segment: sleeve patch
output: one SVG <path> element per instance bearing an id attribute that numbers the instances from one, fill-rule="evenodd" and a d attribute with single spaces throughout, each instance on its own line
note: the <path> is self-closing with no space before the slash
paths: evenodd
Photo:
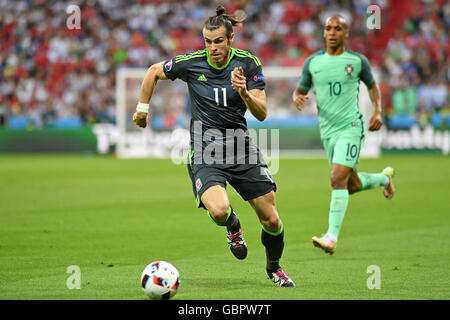
<path id="1" fill-rule="evenodd" d="M 170 60 L 169 61 L 165 63 L 164 67 L 167 72 L 170 72 L 172 68 L 173 64 L 173 60 L 172 59 Z"/>
<path id="2" fill-rule="evenodd" d="M 265 81 L 265 79 L 264 75 L 260 74 L 262 75 L 257 75 L 253 76 L 253 80 L 256 82 L 263 81 Z"/>

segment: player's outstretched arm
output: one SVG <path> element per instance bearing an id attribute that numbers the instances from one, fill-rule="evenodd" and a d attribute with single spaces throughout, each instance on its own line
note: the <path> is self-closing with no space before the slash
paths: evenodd
<path id="1" fill-rule="evenodd" d="M 296 108 L 300 111 L 306 106 L 306 102 L 308 101 L 308 97 L 307 95 L 308 91 L 300 88 L 295 88 L 297 89 L 293 92 L 292 97 L 293 102 Z"/>
<path id="2" fill-rule="evenodd" d="M 367 89 L 369 89 L 369 95 L 372 102 L 374 106 L 374 112 L 370 120 L 369 125 L 369 130 L 372 131 L 376 131 L 380 129 L 382 125 L 382 114 L 381 97 L 381 93 L 379 88 L 376 82 L 373 82 L 371 86 Z"/>
<path id="3" fill-rule="evenodd" d="M 140 93 L 139 102 L 137 107 L 137 111 L 133 114 L 133 122 L 140 127 L 145 128 L 148 122 L 149 106 L 150 101 L 158 80 L 163 80 L 167 79 L 163 69 L 164 62 L 160 62 L 151 66 L 147 71 L 141 86 Z"/>
<path id="4" fill-rule="evenodd" d="M 247 90 L 246 78 L 245 78 L 242 67 L 234 68 L 233 75 L 232 84 L 235 90 L 239 93 L 247 108 L 259 121 L 263 121 L 267 116 L 267 102 L 266 95 L 264 90 L 258 89 Z"/>
<path id="5" fill-rule="evenodd" d="M 252 114 L 256 118 L 260 121 L 263 121 L 267 116 L 267 100 L 265 91 L 260 89 L 254 89 L 247 91 L 247 94 L 243 94 L 241 95 L 248 109 Z"/>

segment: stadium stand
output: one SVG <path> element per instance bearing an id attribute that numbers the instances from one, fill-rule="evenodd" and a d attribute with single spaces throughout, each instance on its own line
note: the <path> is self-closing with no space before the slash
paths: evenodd
<path id="1" fill-rule="evenodd" d="M 145 67 L 177 54 L 198 50 L 203 47 L 200 32 L 203 21 L 215 11 L 208 2 L 200 0 L 180 1 L 142 0 L 130 5 L 126 0 L 93 0 L 77 2 L 81 10 L 81 30 L 66 28 L 66 1 L 53 1 L 50 5 L 44 1 L 5 0 L 0 2 L 0 125 L 12 128 L 66 126 L 75 127 L 93 123 L 115 123 L 115 71 L 121 67 Z M 380 70 L 380 81 L 387 126 L 404 128 L 416 123 L 423 124 L 430 123 L 437 128 L 448 128 L 450 123 L 449 82 L 450 75 L 448 38 L 450 22 L 450 2 L 443 0 L 401 1 L 383 0 L 299 1 L 238 0 L 224 2 L 228 11 L 243 10 L 249 15 L 245 27 L 236 30 L 236 47 L 251 51 L 260 58 L 264 66 L 301 66 L 306 57 L 323 46 L 321 21 L 327 14 L 337 12 L 351 20 L 350 48 L 365 54 L 373 66 Z M 366 26 L 366 9 L 369 4 L 377 4 L 381 7 L 382 30 L 369 30 Z M 286 88 L 285 94 L 289 96 L 292 88 Z M 175 119 L 168 124 L 181 123 Z M 276 109 L 278 104 L 274 103 L 270 107 Z M 159 124 L 164 129 L 166 121 Z M 296 113 L 294 108 L 289 112 Z"/>

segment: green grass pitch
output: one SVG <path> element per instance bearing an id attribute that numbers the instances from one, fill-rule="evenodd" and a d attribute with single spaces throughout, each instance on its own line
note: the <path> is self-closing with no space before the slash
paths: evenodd
<path id="1" fill-rule="evenodd" d="M 241 261 L 234 259 L 226 244 L 225 230 L 213 224 L 203 211 L 196 208 L 185 165 L 176 165 L 168 160 L 119 160 L 112 157 L 71 155 L 1 155 L 0 160 L 0 299 L 147 299 L 139 285 L 140 274 L 146 265 L 155 260 L 165 260 L 174 264 L 181 273 L 180 291 L 173 299 L 268 299 L 450 299 L 450 158 L 435 156 L 385 156 L 378 159 L 362 159 L 358 167 L 359 171 L 378 172 L 388 165 L 396 167 L 396 194 L 392 201 L 385 200 L 380 189 L 367 191 L 351 196 L 336 253 L 331 256 L 312 246 L 311 237 L 326 232 L 330 195 L 328 162 L 324 159 L 281 159 L 279 172 L 275 176 L 278 187 L 277 196 L 278 211 L 285 226 L 285 250 L 281 264 L 296 283 L 297 288 L 277 288 L 266 278 L 264 249 L 260 241 L 261 228 L 255 214 L 233 189 L 228 187 L 230 200 L 241 221 L 249 250 L 248 259 Z M 70 265 L 80 266 L 82 288 L 69 290 L 66 283 L 71 274 L 65 272 Z M 368 273 L 368 266 L 378 266 L 380 271 L 380 289 L 368 289 L 367 282 L 372 273 Z"/>

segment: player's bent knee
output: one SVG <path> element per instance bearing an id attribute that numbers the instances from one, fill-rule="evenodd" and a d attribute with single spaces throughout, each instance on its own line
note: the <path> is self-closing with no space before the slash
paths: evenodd
<path id="1" fill-rule="evenodd" d="M 338 175 L 331 175 L 330 179 L 331 187 L 334 189 L 346 189 L 347 187 L 347 183 L 346 178 Z"/>
<path id="2" fill-rule="evenodd" d="M 349 184 L 348 189 L 349 194 L 353 194 L 361 190 L 362 186 L 361 182 L 351 182 L 353 183 Z"/>
<path id="3" fill-rule="evenodd" d="M 209 212 L 212 218 L 217 222 L 225 222 L 228 216 L 229 210 L 229 206 L 225 204 L 212 204 L 208 209 Z"/>
<path id="4" fill-rule="evenodd" d="M 281 221 L 278 215 L 274 215 L 261 220 L 261 223 L 263 227 L 267 230 L 271 232 L 278 232 L 281 227 Z"/>

